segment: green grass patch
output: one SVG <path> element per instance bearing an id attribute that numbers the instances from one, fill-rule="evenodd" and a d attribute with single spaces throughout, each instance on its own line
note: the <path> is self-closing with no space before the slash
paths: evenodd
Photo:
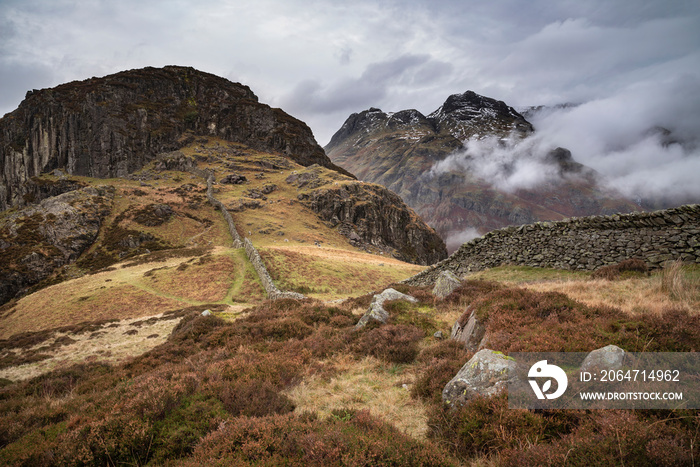
<path id="1" fill-rule="evenodd" d="M 512 283 L 517 284 L 521 283 L 551 281 L 562 280 L 581 280 L 589 277 L 591 273 L 580 271 L 573 271 L 548 268 L 539 268 L 524 266 L 514 266 L 501 266 L 470 274 L 466 278 L 470 280 L 483 280 Z"/>

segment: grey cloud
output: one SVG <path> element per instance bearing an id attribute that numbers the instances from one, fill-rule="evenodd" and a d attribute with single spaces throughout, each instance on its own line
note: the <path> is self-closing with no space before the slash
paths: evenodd
<path id="1" fill-rule="evenodd" d="M 374 105 L 390 112 L 413 107 L 427 114 L 439 106 L 448 95 L 470 89 L 516 106 L 584 102 L 576 111 L 560 112 L 536 124 L 553 144 L 570 147 L 577 158 L 603 172 L 610 170 L 618 183 L 633 186 L 644 177 L 643 170 L 656 170 L 655 182 L 682 185 L 681 173 L 695 168 L 687 163 L 695 156 L 690 142 L 700 126 L 697 83 L 700 66 L 700 4 L 695 0 L 558 0 L 505 0 L 494 2 L 451 0 L 395 0 L 383 2 L 360 0 L 351 4 L 322 0 L 310 2 L 300 0 L 150 1 L 1 0 L 0 9 L 0 114 L 14 109 L 27 90 L 148 65 L 180 64 L 231 77 L 250 86 L 264 101 L 278 106 L 309 124 L 321 140 L 327 140 L 351 113 Z M 650 125 L 665 126 L 685 142 L 680 155 L 644 133 Z M 623 169 L 633 163 L 636 150 L 640 170 Z M 653 166 L 654 153 L 667 165 Z"/>
<path id="2" fill-rule="evenodd" d="M 369 64 L 360 76 L 356 78 L 344 78 L 328 85 L 324 84 L 318 80 L 306 80 L 296 85 L 283 102 L 290 110 L 303 113 L 316 112 L 322 113 L 349 112 L 360 110 L 367 107 L 379 105 L 393 86 L 411 85 L 417 82 L 425 83 L 435 79 L 436 71 L 440 74 L 451 73 L 452 65 L 434 60 L 427 54 L 416 55 L 406 54 L 395 58 Z"/>
<path id="3" fill-rule="evenodd" d="M 335 56 L 338 61 L 341 65 L 346 65 L 350 63 L 352 57 L 353 51 L 351 47 L 345 46 L 340 49 L 340 50 L 336 52 Z"/>
<path id="4" fill-rule="evenodd" d="M 48 67 L 39 64 L 23 63 L 14 63 L 9 60 L 0 59 L 0 83 L 2 83 L 2 93 L 0 93 L 0 117 L 5 113 L 10 111 L 17 107 L 24 98 L 28 90 L 48 87 L 54 84 L 53 73 Z"/>
<path id="5" fill-rule="evenodd" d="M 610 185 L 627 195 L 639 199 L 658 198 L 668 203 L 681 202 L 700 202 L 700 186 L 697 182 L 697 175 L 700 171 L 700 89 L 700 77 L 696 75 L 683 75 L 663 82 L 637 83 L 610 97 L 594 100 L 574 108 L 555 111 L 533 120 L 540 137 L 556 145 L 569 148 L 577 160 L 595 169 L 606 176 Z"/>

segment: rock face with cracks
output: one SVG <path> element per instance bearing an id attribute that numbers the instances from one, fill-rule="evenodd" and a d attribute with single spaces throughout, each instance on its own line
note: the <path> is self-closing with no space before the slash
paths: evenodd
<path id="1" fill-rule="evenodd" d="M 338 226 L 340 232 L 346 236 L 356 246 L 367 244 L 389 251 L 398 259 L 416 264 L 430 265 L 446 257 L 447 251 L 443 241 L 432 228 L 426 225 L 420 217 L 403 202 L 399 196 L 380 186 L 356 182 L 327 188 L 323 187 L 299 196 L 300 201 L 332 226 Z"/>
<path id="2" fill-rule="evenodd" d="M 109 213 L 114 196 L 113 187 L 88 187 L 45 199 L 40 203 L 20 210 L 5 217 L 0 223 L 0 304 L 7 302 L 24 289 L 40 282 L 50 276 L 54 270 L 75 260 L 91 245 L 97 236 L 103 220 Z"/>

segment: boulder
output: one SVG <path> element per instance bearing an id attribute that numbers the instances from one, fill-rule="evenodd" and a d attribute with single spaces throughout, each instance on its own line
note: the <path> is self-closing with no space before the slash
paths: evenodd
<path id="1" fill-rule="evenodd" d="M 226 176 L 220 180 L 221 185 L 222 184 L 240 184 L 244 183 L 248 180 L 245 176 L 233 173 Z"/>
<path id="2" fill-rule="evenodd" d="M 604 369 L 610 369 L 615 370 L 621 368 L 625 359 L 626 353 L 624 350 L 614 345 L 610 345 L 590 352 L 581 365 L 581 371 L 586 371 L 593 372 Z"/>
<path id="3" fill-rule="evenodd" d="M 465 349 L 471 351 L 476 351 L 481 345 L 486 333 L 486 326 L 477 319 L 475 310 L 472 310 L 467 321 L 464 325 L 460 325 L 460 320 L 456 321 L 453 326 L 450 338 L 464 343 Z M 465 313 L 469 312 L 469 306 Z"/>
<path id="4" fill-rule="evenodd" d="M 389 313 L 383 308 L 383 303 L 389 300 L 406 300 L 414 303 L 418 301 L 413 297 L 399 292 L 392 288 L 388 288 L 381 293 L 374 296 L 368 310 L 356 324 L 355 329 L 359 329 L 365 326 L 371 319 L 385 324 L 389 317 Z"/>
<path id="5" fill-rule="evenodd" d="M 480 396 L 493 396 L 507 386 L 510 373 L 515 374 L 516 364 L 514 359 L 498 352 L 487 349 L 482 349 L 473 356 L 460 370 L 457 374 L 445 387 L 442 394 L 443 402 L 451 406 L 463 405 L 473 398 Z"/>
<path id="6" fill-rule="evenodd" d="M 433 295 L 442 300 L 450 294 L 462 284 L 460 280 L 452 271 L 446 270 L 441 272 L 438 278 L 432 291 Z"/>

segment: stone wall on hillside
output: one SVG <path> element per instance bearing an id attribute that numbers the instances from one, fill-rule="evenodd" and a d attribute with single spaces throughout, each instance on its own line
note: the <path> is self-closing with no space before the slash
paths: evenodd
<path id="1" fill-rule="evenodd" d="M 469 273 L 506 264 L 574 270 L 593 270 L 605 265 L 614 264 L 629 258 L 640 258 L 653 268 L 658 268 L 668 261 L 681 260 L 685 262 L 700 263 L 700 205 L 687 205 L 661 211 L 576 218 L 553 222 L 543 222 L 494 230 L 463 245 L 451 256 L 403 282 L 412 285 L 432 285 L 442 271 L 449 270 L 461 277 Z"/>
<path id="2" fill-rule="evenodd" d="M 225 206 L 217 199 L 213 195 L 213 180 L 214 176 L 211 172 L 206 175 L 207 185 L 207 198 L 212 205 L 219 209 L 228 225 L 229 231 L 233 240 L 233 248 L 241 248 L 243 245 L 232 217 Z"/>
<path id="3" fill-rule="evenodd" d="M 233 239 L 233 248 L 239 248 L 244 247 L 247 256 L 254 268 L 269 299 L 274 300 L 286 298 L 299 299 L 305 299 L 304 295 L 299 293 L 286 291 L 280 291 L 275 285 L 257 250 L 253 245 L 249 238 L 245 238 L 242 242 L 232 217 L 224 205 L 217 199 L 213 195 L 213 186 L 214 176 L 213 172 L 192 168 L 191 172 L 206 179 L 207 183 L 207 198 L 211 204 L 220 210 L 228 225 L 229 230 Z"/>
<path id="4" fill-rule="evenodd" d="M 269 298 L 273 300 L 284 298 L 305 299 L 304 295 L 294 292 L 283 292 L 278 289 L 274 283 L 257 250 L 249 239 L 245 237 L 244 242 L 245 250 L 248 258 L 257 273 L 264 288 Z"/>

